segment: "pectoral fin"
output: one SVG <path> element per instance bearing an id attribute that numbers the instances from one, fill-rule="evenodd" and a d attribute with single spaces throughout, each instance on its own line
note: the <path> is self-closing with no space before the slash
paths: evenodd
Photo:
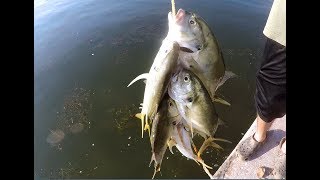
<path id="1" fill-rule="evenodd" d="M 172 147 L 176 145 L 176 141 L 174 139 L 170 139 L 167 144 L 168 144 L 169 149 L 172 154 L 174 154 L 172 150 Z"/>
<path id="2" fill-rule="evenodd" d="M 216 95 L 214 95 L 213 101 L 216 102 L 229 106 L 232 105 L 230 103 L 220 97 L 219 97 Z"/>
<path id="3" fill-rule="evenodd" d="M 209 137 L 209 138 L 204 141 L 197 154 L 199 158 L 200 156 L 204 151 L 207 147 L 211 146 L 215 148 L 223 150 L 223 148 L 219 145 L 214 142 L 215 141 L 221 141 L 231 143 L 230 141 L 224 139 L 218 138 Z"/>
<path id="4" fill-rule="evenodd" d="M 239 76 L 234 73 L 230 71 L 225 71 L 225 74 L 219 83 L 216 88 L 216 90 L 225 83 L 228 79 L 236 77 L 237 77 Z"/>
<path id="5" fill-rule="evenodd" d="M 141 74 L 131 81 L 127 87 L 131 86 L 131 85 L 137 81 L 142 79 L 146 79 L 147 81 L 149 74 L 147 73 L 143 73 L 145 74 Z"/>
<path id="6" fill-rule="evenodd" d="M 141 119 L 142 129 L 142 137 L 143 139 L 144 127 L 144 120 L 146 115 L 143 113 L 138 113 L 134 116 L 136 117 L 140 119 Z"/>
<path id="7" fill-rule="evenodd" d="M 154 153 L 152 153 L 151 160 L 149 164 L 149 168 L 154 160 L 156 164 L 156 161 Z"/>

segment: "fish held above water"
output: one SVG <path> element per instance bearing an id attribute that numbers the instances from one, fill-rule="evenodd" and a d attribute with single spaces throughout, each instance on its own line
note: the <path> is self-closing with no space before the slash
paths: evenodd
<path id="1" fill-rule="evenodd" d="M 219 125 L 225 124 L 219 117 L 207 91 L 203 85 L 200 80 L 195 74 L 188 70 L 184 69 L 180 69 L 173 76 L 169 85 L 168 92 L 171 98 L 175 100 L 180 114 L 187 123 L 193 137 L 194 131 L 200 135 L 205 138 L 205 142 L 197 154 L 200 155 L 206 147 L 211 146 L 222 149 L 219 145 L 213 142 L 213 140 L 218 140 L 227 142 L 231 142 L 223 139 L 213 138 L 216 131 Z"/>
<path id="2" fill-rule="evenodd" d="M 219 118 L 213 103 L 211 100 L 207 90 L 205 88 L 198 77 L 192 72 L 186 69 L 180 69 L 173 76 L 169 85 L 168 92 L 171 98 L 175 100 L 180 113 L 190 126 L 191 132 L 193 132 L 193 128 L 208 136 L 214 134 L 220 122 Z"/>
<path id="3" fill-rule="evenodd" d="M 234 73 L 230 71 L 226 71 L 225 64 L 222 52 L 220 48 L 217 40 L 206 22 L 198 15 L 194 13 L 180 9 L 179 9 L 176 15 L 173 17 L 170 11 L 168 15 L 169 25 L 169 29 L 168 38 L 172 40 L 177 41 L 181 47 L 180 49 L 189 49 L 189 51 L 180 51 L 179 57 L 178 61 L 180 66 L 191 71 L 197 75 L 208 91 L 211 98 L 214 101 L 229 105 L 229 103 L 215 96 L 215 91 L 230 78 L 237 77 Z"/>
<path id="4" fill-rule="evenodd" d="M 160 102 L 167 90 L 167 88 L 171 75 L 177 64 L 177 60 L 179 55 L 179 43 L 171 41 L 166 38 L 163 41 L 161 46 L 158 52 L 150 69 L 149 73 L 140 75 L 131 82 L 128 86 L 132 84 L 136 81 L 140 79 L 146 79 L 146 83 L 143 100 L 141 113 L 140 113 L 135 116 L 141 119 L 142 127 L 142 138 L 144 129 L 149 131 L 149 137 L 150 135 L 150 128 L 149 124 L 148 119 L 152 120 L 157 111 L 158 105 L 159 107 Z M 147 121 L 144 128 L 144 123 L 145 119 Z"/>
<path id="5" fill-rule="evenodd" d="M 169 148 L 171 153 L 173 154 L 172 147 L 174 146 L 186 157 L 193 160 L 199 165 L 199 163 L 201 164 L 203 168 L 210 178 L 212 178 L 212 174 L 210 173 L 208 169 L 212 169 L 212 167 L 211 167 L 206 164 L 205 163 L 203 159 L 195 154 L 193 150 L 197 151 L 196 150 L 196 148 L 192 140 L 190 132 L 188 132 L 183 124 L 183 120 L 178 123 L 179 124 L 173 125 L 173 132 L 171 138 L 169 142 Z M 193 145 L 193 149 L 191 148 Z"/>
<path id="6" fill-rule="evenodd" d="M 152 155 L 151 159 L 150 164 L 154 161 L 154 173 L 152 179 L 153 179 L 156 173 L 160 171 L 162 160 L 166 151 L 173 129 L 173 124 L 175 124 L 180 121 L 181 117 L 177 109 L 174 101 L 166 94 L 162 100 L 154 119 L 152 125 L 150 140 L 151 144 L 152 151 Z"/>

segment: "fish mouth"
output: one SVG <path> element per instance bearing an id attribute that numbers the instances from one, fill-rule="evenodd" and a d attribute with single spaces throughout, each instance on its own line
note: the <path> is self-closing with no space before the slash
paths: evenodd
<path id="1" fill-rule="evenodd" d="M 185 10 L 181 9 L 180 8 L 175 16 L 175 20 L 176 24 L 180 24 L 179 25 L 183 22 L 182 21 L 184 18 L 186 14 Z"/>

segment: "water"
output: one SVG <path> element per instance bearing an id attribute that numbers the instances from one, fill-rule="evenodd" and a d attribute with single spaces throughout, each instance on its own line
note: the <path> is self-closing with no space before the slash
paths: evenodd
<path id="1" fill-rule="evenodd" d="M 128 88 L 125 86 L 138 74 L 148 72 L 162 40 L 167 32 L 167 13 L 172 8 L 169 0 L 35 0 L 34 33 L 34 77 L 35 81 L 34 114 L 34 175 L 39 178 L 151 178 L 153 171 L 153 167 L 148 167 L 151 156 L 150 144 L 147 138 L 141 139 L 141 122 L 132 116 L 137 112 L 143 97 L 144 85 L 141 81 Z M 217 110 L 221 118 L 229 125 L 218 129 L 217 136 L 231 140 L 233 144 L 219 143 L 224 147 L 224 151 L 211 150 L 203 155 L 205 162 L 215 168 L 210 173 L 215 172 L 242 137 L 255 118 L 253 95 L 255 90 L 255 73 L 260 64 L 265 40 L 262 32 L 273 1 L 205 0 L 176 0 L 177 9 L 182 8 L 196 12 L 206 20 L 215 34 L 223 51 L 227 68 L 240 76 L 229 81 L 217 92 L 232 104 L 231 108 L 217 103 Z M 194 161 L 188 160 L 174 149 L 175 155 L 167 151 L 159 174 L 155 178 L 208 178 L 204 171 Z M 62 130 L 65 134 L 64 138 L 57 144 L 49 144 L 46 140 L 49 134 L 56 130 Z M 202 138 L 196 138 L 195 144 L 200 148 Z M 77 123 L 82 125 L 75 130 L 69 129 Z"/>

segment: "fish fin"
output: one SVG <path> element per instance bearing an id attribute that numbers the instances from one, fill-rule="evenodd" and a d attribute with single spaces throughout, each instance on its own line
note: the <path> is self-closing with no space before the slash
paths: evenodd
<path id="1" fill-rule="evenodd" d="M 230 143 L 232 144 L 232 142 L 228 140 L 220 138 L 213 138 L 214 141 L 220 141 Z"/>
<path id="2" fill-rule="evenodd" d="M 193 127 L 191 122 L 190 128 L 191 134 L 191 138 L 193 138 Z"/>
<path id="3" fill-rule="evenodd" d="M 153 180 L 157 172 L 160 172 L 160 166 L 158 167 L 155 166 L 154 171 L 152 178 Z"/>
<path id="4" fill-rule="evenodd" d="M 141 74 L 131 81 L 127 87 L 131 86 L 132 84 L 141 79 L 147 79 L 149 75 L 148 73 L 145 73 Z"/>
<path id="5" fill-rule="evenodd" d="M 198 157 L 202 156 L 201 155 L 207 147 L 211 146 L 215 148 L 223 150 L 223 148 L 219 145 L 212 141 L 214 141 L 214 138 L 211 137 L 209 138 L 204 141 L 197 154 Z"/>
<path id="6" fill-rule="evenodd" d="M 196 154 L 198 153 L 198 152 L 197 148 L 191 138 L 191 143 Z"/>
<path id="7" fill-rule="evenodd" d="M 216 88 L 216 90 L 225 83 L 228 79 L 236 77 L 237 77 L 239 76 L 234 73 L 230 71 L 225 71 L 225 74 L 219 83 Z"/>
<path id="8" fill-rule="evenodd" d="M 191 120 L 190 121 L 190 122 L 186 120 L 184 121 L 186 121 L 188 126 L 190 127 L 188 127 L 189 129 L 191 134 L 191 138 L 193 138 L 193 132 L 194 134 L 193 129 L 193 128 Z"/>
<path id="9" fill-rule="evenodd" d="M 159 173 L 161 165 L 157 163 L 156 159 L 155 158 L 155 154 L 153 151 L 152 155 L 151 160 L 149 164 L 149 168 L 154 160 L 154 172 L 152 178 L 153 180 L 155 176 L 158 171 Z"/>
<path id="10" fill-rule="evenodd" d="M 176 143 L 174 139 L 170 139 L 167 144 L 168 144 L 169 149 L 172 154 L 174 154 L 172 150 L 172 147 L 176 145 Z"/>
<path id="11" fill-rule="evenodd" d="M 216 102 L 229 106 L 231 106 L 231 104 L 225 100 L 220 97 L 216 95 L 214 95 L 213 101 Z"/>
<path id="12" fill-rule="evenodd" d="M 144 127 L 144 122 L 145 114 L 143 113 L 138 113 L 134 116 L 136 117 L 140 119 L 141 119 L 142 129 L 142 137 L 143 139 Z"/>
<path id="13" fill-rule="evenodd" d="M 148 130 L 149 138 L 151 135 L 151 131 L 149 123 L 148 124 L 147 120 L 144 128 L 144 130 Z"/>
<path id="14" fill-rule="evenodd" d="M 144 127 L 144 130 L 148 130 L 149 137 L 151 138 L 151 130 L 150 126 L 148 122 L 149 118 L 148 120 L 148 115 L 147 115 L 148 113 L 149 115 L 148 110 L 147 108 L 146 121 L 146 123 Z"/>
<path id="15" fill-rule="evenodd" d="M 200 164 L 197 159 L 193 159 L 199 166 Z"/>
<path id="16" fill-rule="evenodd" d="M 211 166 L 207 165 L 201 157 L 197 157 L 197 161 L 203 165 L 205 167 L 211 169 L 213 169 Z"/>
<path id="17" fill-rule="evenodd" d="M 139 119 L 140 119 L 142 118 L 142 114 L 141 113 L 137 113 L 136 115 L 135 113 L 135 117 Z"/>
<path id="18" fill-rule="evenodd" d="M 199 158 L 200 156 L 205 149 L 210 146 L 214 147 L 215 148 L 223 150 L 223 148 L 219 145 L 214 142 L 215 141 L 220 141 L 225 142 L 232 143 L 231 141 L 224 139 L 220 138 L 216 138 L 210 137 L 204 141 L 197 154 Z"/>
<path id="19" fill-rule="evenodd" d="M 156 154 L 152 153 L 151 160 L 149 164 L 149 168 L 154 160 L 156 164 L 155 155 Z"/>
<path id="20" fill-rule="evenodd" d="M 214 179 L 213 175 L 211 174 L 207 167 L 203 164 L 202 163 L 203 167 L 203 168 L 206 173 L 210 178 L 210 179 Z"/>

